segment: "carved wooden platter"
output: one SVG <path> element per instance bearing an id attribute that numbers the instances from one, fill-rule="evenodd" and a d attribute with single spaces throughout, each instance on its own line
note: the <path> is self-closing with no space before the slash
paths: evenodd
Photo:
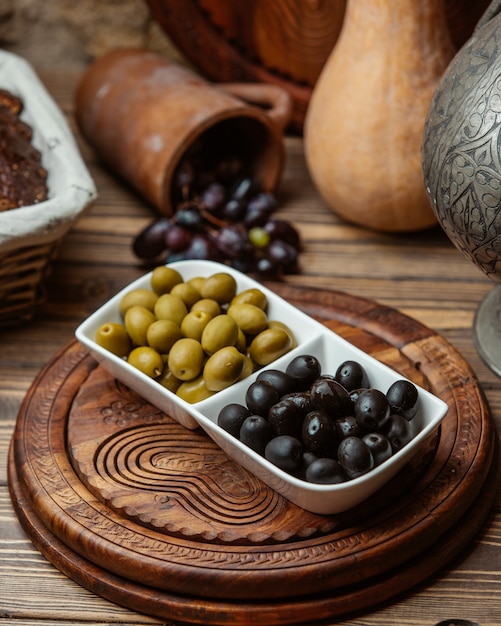
<path id="1" fill-rule="evenodd" d="M 446 400 L 450 409 L 437 435 L 393 481 L 367 502 L 341 515 L 319 516 L 296 507 L 233 462 L 201 431 L 189 431 L 111 377 L 88 354 L 78 342 L 71 342 L 47 364 L 34 382 L 20 409 L 9 457 L 9 482 L 14 506 L 22 524 L 40 551 L 58 568 L 86 588 L 121 605 L 162 619 L 203 624 L 291 624 L 331 618 L 369 607 L 412 587 L 439 569 L 475 536 L 492 506 L 498 473 L 497 440 L 488 405 L 468 364 L 444 338 L 409 317 L 374 302 L 333 291 L 305 290 L 286 285 L 274 285 L 276 292 L 358 346 Z"/>

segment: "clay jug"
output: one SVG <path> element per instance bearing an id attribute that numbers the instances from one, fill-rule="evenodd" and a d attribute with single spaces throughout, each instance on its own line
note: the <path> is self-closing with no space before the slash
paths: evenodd
<path id="1" fill-rule="evenodd" d="M 425 118 L 433 95 L 444 72 L 455 52 L 450 36 L 442 0 L 349 0 L 341 34 L 323 69 L 312 95 L 306 115 L 304 132 L 306 161 L 313 181 L 322 197 L 335 213 L 347 220 L 376 230 L 396 232 L 421 230 L 437 223 L 425 192 L 421 168 L 420 146 Z"/>
<path id="2" fill-rule="evenodd" d="M 501 0 L 491 3 L 479 22 L 473 34 L 457 54 L 444 75 L 431 104 L 423 135 L 422 161 L 424 177 L 431 204 L 444 231 L 455 245 L 488 276 L 497 282 L 501 282 L 501 58 Z"/>

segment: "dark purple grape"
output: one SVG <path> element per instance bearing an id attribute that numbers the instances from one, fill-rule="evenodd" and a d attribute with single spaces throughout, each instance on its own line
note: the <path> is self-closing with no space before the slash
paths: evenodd
<path id="1" fill-rule="evenodd" d="M 256 380 L 265 380 L 271 383 L 277 390 L 280 397 L 284 396 L 292 391 L 293 387 L 293 380 L 284 372 L 277 369 L 263 369 L 257 376 Z"/>
<path id="2" fill-rule="evenodd" d="M 364 436 L 363 440 L 371 451 L 374 461 L 374 465 L 378 466 L 392 456 L 393 452 L 391 444 L 388 438 L 384 435 L 380 433 L 369 433 Z"/>
<path id="3" fill-rule="evenodd" d="M 385 394 L 379 390 L 374 388 L 370 388 L 360 393 L 355 403 L 354 410 L 355 416 L 362 426 L 367 432 L 381 432 L 384 428 L 390 417 L 390 406 Z"/>
<path id="4" fill-rule="evenodd" d="M 280 278 L 283 273 L 283 268 L 274 264 L 269 258 L 263 257 L 257 260 L 253 267 L 254 267 L 255 272 L 259 277 L 271 280 Z"/>
<path id="5" fill-rule="evenodd" d="M 212 213 L 217 212 L 222 206 L 225 200 L 226 195 L 226 191 L 223 185 L 218 182 L 214 182 L 207 187 L 201 194 L 201 199 L 202 203 L 207 210 Z"/>
<path id="6" fill-rule="evenodd" d="M 254 253 L 254 249 L 252 245 L 248 240 L 247 231 L 238 225 L 222 227 L 216 234 L 216 242 L 219 249 L 225 256 L 231 259 L 246 258 L 253 257 Z"/>
<path id="7" fill-rule="evenodd" d="M 244 224 L 249 229 L 255 226 L 264 226 L 268 221 L 271 215 L 276 208 L 277 204 L 275 196 L 269 192 L 261 192 L 250 199 L 247 204 L 246 212 L 244 218 Z"/>
<path id="8" fill-rule="evenodd" d="M 223 257 L 219 249 L 211 237 L 207 234 L 201 232 L 193 235 L 192 240 L 189 247 L 186 251 L 186 258 L 193 259 L 204 259 L 216 261 L 223 261 Z"/>
<path id="9" fill-rule="evenodd" d="M 201 224 L 202 220 L 200 209 L 195 203 L 191 203 L 178 209 L 174 216 L 175 223 L 185 227 L 189 229 L 194 229 L 198 228 Z"/>
<path id="10" fill-rule="evenodd" d="M 334 458 L 337 450 L 337 440 L 334 423 L 326 414 L 320 411 L 312 411 L 306 415 L 302 424 L 301 439 L 305 448 L 320 457 L 329 457 Z"/>
<path id="11" fill-rule="evenodd" d="M 319 484 L 339 484 L 346 481 L 346 477 L 339 462 L 331 458 L 317 458 L 310 463 L 306 468 L 305 479 L 309 482 Z"/>
<path id="12" fill-rule="evenodd" d="M 133 253 L 139 258 L 145 260 L 153 259 L 166 251 L 167 246 L 165 240 L 166 234 L 171 227 L 171 221 L 167 218 L 156 219 L 144 228 L 136 237 L 133 242 Z"/>
<path id="13" fill-rule="evenodd" d="M 335 379 L 346 388 L 348 392 L 362 388 L 368 388 L 370 385 L 368 376 L 363 366 L 359 362 L 351 360 L 345 360 L 338 368 L 335 374 Z"/>
<path id="14" fill-rule="evenodd" d="M 313 383 L 310 388 L 311 401 L 316 408 L 330 416 L 334 420 L 350 413 L 351 409 L 351 403 L 349 395 L 346 389 L 339 383 L 335 380 L 325 377 L 319 377 Z"/>
<path id="15" fill-rule="evenodd" d="M 403 416 L 396 414 L 392 414 L 387 423 L 384 433 L 389 440 L 394 453 L 400 450 L 412 440 L 412 432 L 409 421 Z"/>
<path id="16" fill-rule="evenodd" d="M 297 271 L 298 257 L 298 253 L 296 248 L 286 242 L 277 239 L 270 242 L 270 243 L 266 249 L 266 256 L 273 264 L 281 267 L 288 273 L 293 273 Z"/>
<path id="17" fill-rule="evenodd" d="M 246 206 L 244 201 L 232 198 L 225 205 L 222 210 L 222 216 L 231 222 L 240 222 L 243 218 L 245 214 L 246 210 Z"/>
<path id="18" fill-rule="evenodd" d="M 272 438 L 272 433 L 271 428 L 267 420 L 263 417 L 259 415 L 251 415 L 245 419 L 240 430 L 239 439 L 243 443 L 262 456 L 264 456 L 266 446 Z"/>
<path id="19" fill-rule="evenodd" d="M 286 368 L 286 372 L 294 381 L 296 391 L 305 391 L 309 389 L 312 384 L 321 374 L 321 366 L 319 361 L 314 355 L 299 355 L 290 361 Z"/>
<path id="20" fill-rule="evenodd" d="M 348 477 L 353 479 L 366 473 L 374 467 L 374 460 L 370 450 L 366 443 L 361 439 L 357 437 L 348 437 L 340 442 L 338 449 L 338 460 L 341 466 Z"/>
<path id="21" fill-rule="evenodd" d="M 402 379 L 396 381 L 391 385 L 386 393 L 386 396 L 390 404 L 391 412 L 401 415 L 410 421 L 416 414 L 418 407 L 418 401 L 419 397 L 417 387 L 408 380 Z"/>
<path id="22" fill-rule="evenodd" d="M 302 465 L 303 459 L 303 448 L 301 443 L 297 438 L 287 435 L 281 435 L 271 439 L 266 446 L 264 455 L 266 459 L 284 471 L 292 474 L 297 472 Z"/>
<path id="23" fill-rule="evenodd" d="M 299 438 L 301 437 L 301 429 L 303 421 L 303 414 L 299 407 L 291 400 L 283 399 L 271 406 L 268 412 L 268 420 L 272 429 L 274 436 L 284 435 L 288 435 Z"/>
<path id="24" fill-rule="evenodd" d="M 336 420 L 335 421 L 335 428 L 338 439 L 343 439 L 352 436 L 358 437 L 362 437 L 365 431 L 355 417 L 351 415 L 347 415 Z"/>
<path id="25" fill-rule="evenodd" d="M 286 242 L 291 245 L 297 250 L 300 248 L 300 237 L 298 231 L 288 222 L 284 220 L 272 218 L 264 225 L 264 229 L 269 233 L 270 239 L 274 240 L 278 239 Z"/>
<path id="26" fill-rule="evenodd" d="M 241 177 L 235 184 L 230 194 L 231 198 L 239 200 L 245 200 L 249 198 L 258 191 L 259 185 L 258 181 L 252 178 L 248 177 Z"/>
<path id="27" fill-rule="evenodd" d="M 263 380 L 257 380 L 250 384 L 246 391 L 245 400 L 247 406 L 252 413 L 258 414 L 263 416 L 267 416 L 270 408 L 280 400 L 280 397 L 278 392 L 270 382 Z"/>
<path id="28" fill-rule="evenodd" d="M 192 233 L 184 227 L 173 223 L 166 233 L 165 238 L 165 244 L 170 251 L 177 252 L 185 250 L 190 246 L 192 239 Z"/>
<path id="29" fill-rule="evenodd" d="M 239 438 L 242 425 L 246 418 L 250 416 L 250 412 L 248 408 L 238 403 L 230 403 L 221 409 L 218 415 L 217 422 L 219 426 L 235 437 Z"/>

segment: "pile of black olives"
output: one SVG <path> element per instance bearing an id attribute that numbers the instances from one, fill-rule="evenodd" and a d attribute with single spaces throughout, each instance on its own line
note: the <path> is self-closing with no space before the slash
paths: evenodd
<path id="1" fill-rule="evenodd" d="M 410 442 L 413 436 L 410 423 L 416 414 L 419 400 L 417 387 L 406 379 L 400 379 L 393 383 L 385 393 L 371 386 L 367 373 L 361 364 L 356 361 L 348 360 L 340 364 L 335 374 L 322 374 L 320 361 L 313 355 L 300 355 L 291 360 L 284 371 L 273 369 L 262 370 L 246 391 L 245 404 L 231 403 L 222 408 L 218 416 L 218 425 L 283 470 L 308 482 L 320 484 L 335 484 L 359 477 L 385 461 Z"/>

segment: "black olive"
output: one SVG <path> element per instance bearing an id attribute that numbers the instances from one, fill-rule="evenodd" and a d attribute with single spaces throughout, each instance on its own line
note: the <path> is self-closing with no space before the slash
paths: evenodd
<path id="1" fill-rule="evenodd" d="M 389 440 L 394 453 L 397 452 L 410 442 L 412 438 L 412 433 L 409 421 L 401 415 L 393 414 L 390 417 L 385 430 L 385 434 Z"/>
<path id="2" fill-rule="evenodd" d="M 377 389 L 372 388 L 364 391 L 357 398 L 354 409 L 355 416 L 362 426 L 367 432 L 381 432 L 390 416 L 390 406 L 385 394 Z"/>
<path id="3" fill-rule="evenodd" d="M 297 438 L 286 435 L 281 435 L 270 440 L 265 449 L 265 458 L 278 467 L 289 473 L 294 473 L 299 470 L 302 465 L 303 459 L 303 447 L 301 443 Z"/>
<path id="4" fill-rule="evenodd" d="M 388 438 L 384 435 L 380 433 L 369 433 L 364 436 L 363 440 L 367 445 L 371 451 L 374 461 L 375 466 L 377 466 L 392 456 L 393 452 L 391 444 Z"/>
<path id="5" fill-rule="evenodd" d="M 274 436 L 285 435 L 293 436 L 299 438 L 301 434 L 301 428 L 303 420 L 303 414 L 300 408 L 290 399 L 282 399 L 271 407 L 268 413 L 268 420 L 272 429 Z"/>
<path id="6" fill-rule="evenodd" d="M 274 404 L 281 398 L 278 392 L 270 382 L 263 380 L 256 380 L 248 387 L 245 398 L 246 404 L 250 411 L 252 413 L 264 416 L 267 416 L 270 408 Z"/>
<path id="7" fill-rule="evenodd" d="M 321 457 L 329 457 L 334 458 L 337 450 L 337 439 L 333 420 L 323 412 L 319 411 L 311 411 L 305 418 L 302 425 L 301 437 L 303 444 L 307 450 Z"/>
<path id="8" fill-rule="evenodd" d="M 338 484 L 346 481 L 346 477 L 340 464 L 335 460 L 331 458 L 319 458 L 315 460 L 307 467 L 305 477 L 308 482 L 320 484 Z"/>
<path id="9" fill-rule="evenodd" d="M 356 389 L 369 387 L 369 378 L 364 368 L 359 362 L 351 360 L 345 360 L 338 368 L 335 375 L 335 379 L 350 392 Z"/>
<path id="10" fill-rule="evenodd" d="M 248 408 L 238 403 L 231 403 L 221 409 L 218 415 L 217 421 L 218 425 L 235 437 L 239 439 L 241 426 L 246 418 L 251 415 Z"/>
<path id="11" fill-rule="evenodd" d="M 264 380 L 271 383 L 276 389 L 281 397 L 293 391 L 293 381 L 291 377 L 281 370 L 273 369 L 267 369 L 261 371 L 255 380 Z"/>
<path id="12" fill-rule="evenodd" d="M 361 439 L 357 437 L 348 437 L 340 442 L 338 449 L 338 460 L 341 466 L 348 477 L 353 479 L 366 473 L 374 467 L 374 460 L 370 450 L 366 443 Z"/>
<path id="13" fill-rule="evenodd" d="M 321 367 L 320 363 L 316 357 L 312 355 L 299 355 L 290 361 L 290 362 L 286 368 L 286 373 L 294 380 L 294 388 L 298 391 L 306 391 L 311 385 L 321 374 Z"/>
<path id="14" fill-rule="evenodd" d="M 314 406 L 318 409 L 330 415 L 334 419 L 341 417 L 347 414 L 351 411 L 351 402 L 348 391 L 339 383 L 331 378 L 319 377 L 312 385 L 310 389 L 311 399 Z"/>
<path id="15" fill-rule="evenodd" d="M 272 437 L 272 433 L 271 428 L 267 420 L 263 417 L 259 415 L 251 415 L 246 418 L 241 427 L 239 437 L 240 441 L 252 449 L 259 454 L 263 456 L 265 451 L 266 446 Z"/>
<path id="16" fill-rule="evenodd" d="M 389 388 L 386 394 L 388 400 L 391 408 L 391 412 L 401 415 L 410 421 L 416 414 L 418 407 L 418 391 L 415 385 L 409 381 L 404 379 L 401 379 L 394 382 Z"/>
<path id="17" fill-rule="evenodd" d="M 337 436 L 339 440 L 351 436 L 362 437 L 365 432 L 361 425 L 355 417 L 351 415 L 349 415 L 339 418 L 335 421 L 335 428 Z"/>

